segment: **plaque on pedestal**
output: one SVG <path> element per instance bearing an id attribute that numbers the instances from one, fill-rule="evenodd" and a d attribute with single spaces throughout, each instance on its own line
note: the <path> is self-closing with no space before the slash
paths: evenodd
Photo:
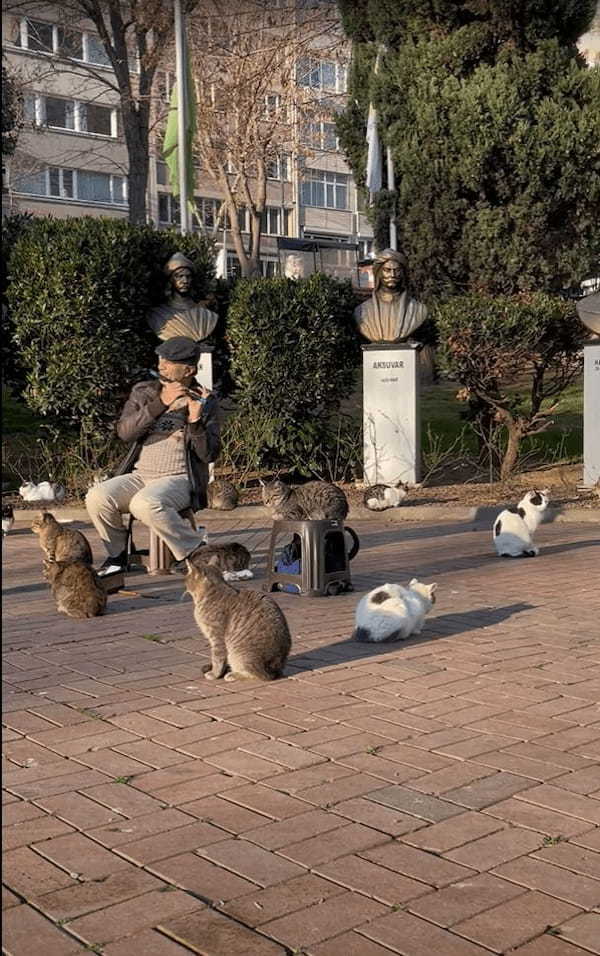
<path id="1" fill-rule="evenodd" d="M 585 487 L 594 487 L 600 479 L 600 344 L 591 344 L 584 346 L 584 469 L 583 482 Z"/>
<path id="2" fill-rule="evenodd" d="M 364 478 L 369 485 L 380 483 L 393 485 L 399 482 L 414 483 L 419 482 L 420 462 L 420 429 L 418 399 L 418 351 L 410 346 L 384 342 L 363 346 L 363 414 L 364 436 Z"/>

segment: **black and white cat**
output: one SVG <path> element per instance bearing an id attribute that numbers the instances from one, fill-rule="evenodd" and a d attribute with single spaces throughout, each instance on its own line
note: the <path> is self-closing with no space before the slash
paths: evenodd
<path id="1" fill-rule="evenodd" d="M 435 603 L 436 583 L 425 584 L 413 578 L 407 588 L 397 584 L 386 584 L 376 588 L 363 597 L 357 606 L 355 614 L 355 628 L 351 639 L 367 642 L 378 642 L 402 640 L 421 633 L 426 615 Z"/>
<path id="2" fill-rule="evenodd" d="M 2 505 L 2 531 L 3 537 L 9 533 L 14 524 L 14 514 L 13 507 L 8 504 L 6 505 Z"/>
<path id="3" fill-rule="evenodd" d="M 495 520 L 493 528 L 493 539 L 497 554 L 502 557 L 531 557 L 539 555 L 539 549 L 533 545 L 532 535 L 542 520 L 545 511 L 549 504 L 548 489 L 540 491 L 535 490 L 527 492 L 519 502 L 517 506 L 504 509 Z"/>

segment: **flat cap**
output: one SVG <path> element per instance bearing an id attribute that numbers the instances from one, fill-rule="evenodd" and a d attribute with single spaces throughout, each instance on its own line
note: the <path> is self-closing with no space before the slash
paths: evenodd
<path id="1" fill-rule="evenodd" d="M 157 355 L 167 360 L 172 362 L 192 365 L 196 365 L 200 354 L 200 344 L 190 338 L 183 336 L 174 336 L 162 342 L 156 347 L 155 351 Z"/>
<path id="2" fill-rule="evenodd" d="M 193 272 L 194 268 L 192 261 L 181 252 L 177 252 L 170 257 L 164 267 L 164 272 L 169 276 L 178 269 L 185 268 Z"/>

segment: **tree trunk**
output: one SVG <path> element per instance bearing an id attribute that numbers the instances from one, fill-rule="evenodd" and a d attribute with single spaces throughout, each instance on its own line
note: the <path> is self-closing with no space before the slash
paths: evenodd
<path id="1" fill-rule="evenodd" d="M 508 433 L 508 439 L 506 451 L 503 458 L 501 466 L 500 477 L 502 481 L 507 479 L 514 469 L 518 458 L 519 449 L 522 432 L 518 424 L 513 422 L 505 422 Z"/>
<path id="2" fill-rule="evenodd" d="M 147 189 L 149 170 L 149 136 L 147 110 L 131 108 L 123 112 L 123 123 L 129 163 L 128 183 L 129 223 L 142 225 L 147 223 Z"/>
<path id="3" fill-rule="evenodd" d="M 148 161 L 148 154 L 138 147 L 129 150 L 130 169 L 128 179 L 129 223 L 143 225 L 147 223 L 147 203 Z"/>

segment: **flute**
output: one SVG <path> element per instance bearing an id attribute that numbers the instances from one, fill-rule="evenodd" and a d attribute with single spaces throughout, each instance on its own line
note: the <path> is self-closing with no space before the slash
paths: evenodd
<path id="1" fill-rule="evenodd" d="M 205 398 L 192 389 L 182 385 L 181 386 L 189 397 L 197 401 L 204 402 Z M 149 373 L 152 377 L 157 379 L 161 382 L 167 384 L 173 384 L 175 381 L 160 375 L 155 370 L 149 370 Z"/>

